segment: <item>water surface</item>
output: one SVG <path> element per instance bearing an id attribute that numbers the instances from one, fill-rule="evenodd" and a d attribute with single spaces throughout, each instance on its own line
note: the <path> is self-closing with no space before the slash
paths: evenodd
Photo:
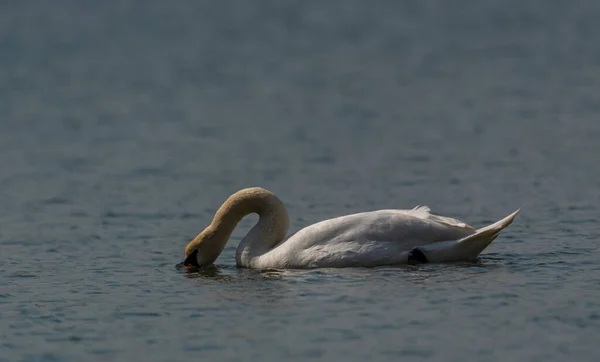
<path id="1" fill-rule="evenodd" d="M 600 210 L 600 99 L 597 91 L 600 84 L 600 3 L 593 1 L 434 1 L 410 2 L 382 1 L 218 1 L 29 1 L 2 2 L 0 15 L 0 361 L 178 361 L 196 359 L 219 361 L 396 361 L 400 360 L 479 361 L 596 361 L 600 356 L 600 260 L 598 249 Z M 521 207 L 519 218 L 473 263 L 361 269 L 294 271 L 252 271 L 235 268 L 235 246 L 257 218 L 245 218 L 215 266 L 200 273 L 177 270 L 185 244 L 209 222 L 220 203 L 234 191 L 251 185 L 271 189 L 285 202 L 291 217 L 291 232 L 322 219 L 365 210 L 429 205 L 434 212 L 483 226 Z"/>

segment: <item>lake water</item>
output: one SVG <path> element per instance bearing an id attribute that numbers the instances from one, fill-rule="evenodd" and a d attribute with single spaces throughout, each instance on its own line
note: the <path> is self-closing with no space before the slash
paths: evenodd
<path id="1" fill-rule="evenodd" d="M 543 361 L 596 361 L 600 359 L 600 92 L 600 1 L 358 1 L 158 1 L 26 0 L 0 3 L 0 361 Z M 232 193 L 249 185 L 272 189 L 285 203 L 291 216 L 291 232 L 322 219 L 365 210 L 429 205 L 435 213 L 456 217 L 479 228 L 521 207 L 517 220 L 474 263 L 359 269 L 260 272 L 235 268 L 235 247 L 257 217 L 245 218 L 214 267 L 197 273 L 176 269 L 186 243 L 208 224 L 219 205 Z"/>

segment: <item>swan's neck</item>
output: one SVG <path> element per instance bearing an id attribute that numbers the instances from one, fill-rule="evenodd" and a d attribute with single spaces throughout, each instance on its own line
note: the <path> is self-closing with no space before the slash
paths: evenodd
<path id="1" fill-rule="evenodd" d="M 289 224 L 289 217 L 282 202 L 272 193 L 261 188 L 249 188 L 237 192 L 228 198 L 216 213 L 211 225 L 217 237 L 224 245 L 237 225 L 246 215 L 254 213 L 260 215 L 257 223 L 246 235 L 239 244 L 236 254 L 237 265 L 250 267 L 255 259 L 267 252 L 285 238 Z"/>

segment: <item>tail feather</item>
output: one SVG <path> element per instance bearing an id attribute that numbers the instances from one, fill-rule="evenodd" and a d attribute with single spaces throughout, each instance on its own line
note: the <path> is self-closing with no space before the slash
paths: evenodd
<path id="1" fill-rule="evenodd" d="M 517 209 L 516 211 L 502 219 L 492 224 L 476 230 L 474 233 L 458 240 L 449 241 L 434 243 L 419 247 L 420 251 L 423 252 L 427 260 L 431 262 L 443 262 L 472 260 L 476 258 L 491 242 L 497 238 L 501 231 L 511 224 L 521 209 Z"/>
<path id="2" fill-rule="evenodd" d="M 500 233 L 504 229 L 510 225 L 514 220 L 514 219 L 521 209 L 517 209 L 516 211 L 504 218 L 492 224 L 482 228 L 477 229 L 475 233 L 463 238 L 458 241 L 459 248 L 461 249 L 461 254 L 466 258 L 476 258 Z"/>

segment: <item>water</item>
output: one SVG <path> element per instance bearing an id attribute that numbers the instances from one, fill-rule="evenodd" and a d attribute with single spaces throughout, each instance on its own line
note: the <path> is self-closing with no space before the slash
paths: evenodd
<path id="1" fill-rule="evenodd" d="M 0 11 L 0 361 L 179 361 L 195 359 L 218 361 L 395 361 L 399 360 L 464 361 L 596 361 L 600 356 L 597 337 L 600 331 L 600 171 L 597 160 L 600 153 L 600 47 L 600 3 L 593 1 L 374 1 L 103 1 L 29 1 L 3 1 Z M 214 268 L 197 273 L 177 270 L 185 244 L 210 221 L 216 208 L 232 191 L 256 185 L 271 189 L 286 203 L 291 217 L 291 231 L 329 217 L 371 209 L 429 204 L 433 211 L 482 226 L 522 206 L 521 215 L 474 263 L 367 269 L 292 271 L 249 271 L 235 268 L 235 246 L 257 218 L 245 218 Z"/>

